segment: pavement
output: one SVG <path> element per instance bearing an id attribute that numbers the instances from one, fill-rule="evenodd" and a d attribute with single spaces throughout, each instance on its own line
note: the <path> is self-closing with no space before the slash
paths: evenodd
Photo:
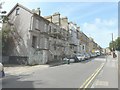
<path id="1" fill-rule="evenodd" d="M 34 72 L 35 70 L 42 69 L 49 67 L 49 65 L 42 65 L 28 66 L 15 65 L 11 65 L 7 67 L 4 67 L 4 69 L 6 76 L 10 75 L 14 75 L 27 74 Z"/>
<path id="2" fill-rule="evenodd" d="M 91 87 L 92 88 L 118 88 L 118 57 L 116 58 L 114 58 L 110 55 L 106 57 L 107 59 L 105 65 L 102 70 L 96 78 L 96 79 Z"/>
<path id="3" fill-rule="evenodd" d="M 52 61 L 47 64 L 43 65 L 36 65 L 32 66 L 18 65 L 10 64 L 12 65 L 6 65 L 4 66 L 4 70 L 6 74 L 14 75 L 25 74 L 34 72 L 35 70 L 48 68 L 49 67 L 53 67 L 61 65 L 62 65 L 66 64 L 62 62 L 64 61 L 60 61 L 56 60 L 57 61 Z"/>
<path id="4" fill-rule="evenodd" d="M 118 52 L 118 83 L 120 84 L 120 52 Z M 119 90 L 120 90 L 120 86 L 119 84 L 118 86 Z"/>

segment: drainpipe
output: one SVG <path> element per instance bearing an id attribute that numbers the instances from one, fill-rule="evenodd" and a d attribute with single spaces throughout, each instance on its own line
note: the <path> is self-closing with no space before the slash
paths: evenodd
<path id="1" fill-rule="evenodd" d="M 32 15 L 30 21 L 30 30 L 32 30 L 32 25 L 33 27 L 32 23 L 33 25 L 33 19 L 32 19 L 34 15 Z"/>

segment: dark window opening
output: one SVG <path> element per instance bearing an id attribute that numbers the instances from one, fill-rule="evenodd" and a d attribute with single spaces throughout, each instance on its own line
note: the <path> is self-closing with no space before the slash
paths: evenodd
<path id="1" fill-rule="evenodd" d="M 49 31 L 51 34 L 51 27 L 50 25 Z"/>
<path id="2" fill-rule="evenodd" d="M 17 8 L 16 11 L 16 15 L 19 15 L 20 13 L 20 8 Z"/>
<path id="3" fill-rule="evenodd" d="M 83 45 L 83 49 L 84 51 L 84 47 Z"/>
<path id="4" fill-rule="evenodd" d="M 36 48 L 37 44 L 37 38 L 38 37 L 34 36 L 32 38 L 32 47 L 35 48 Z"/>
<path id="5" fill-rule="evenodd" d="M 54 46 L 54 50 L 56 50 L 56 42 L 55 40 Z"/>

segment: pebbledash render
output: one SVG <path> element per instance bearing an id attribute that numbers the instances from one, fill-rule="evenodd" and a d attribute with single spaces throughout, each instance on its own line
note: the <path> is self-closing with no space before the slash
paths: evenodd
<path id="1" fill-rule="evenodd" d="M 67 17 L 63 17 L 61 18 L 59 13 L 54 13 L 53 15 L 44 17 L 41 16 L 41 12 L 39 8 L 36 10 L 30 10 L 23 6 L 17 3 L 13 8 L 7 15 L 8 19 L 7 27 L 9 27 L 11 31 L 11 35 L 12 39 L 9 45 L 9 46 L 7 53 L 8 57 L 9 55 L 9 59 L 18 60 L 22 60 L 18 58 L 22 58 L 23 59 L 26 58 L 27 64 L 31 65 L 38 64 L 45 64 L 51 61 L 55 61 L 61 60 L 66 56 L 70 56 L 74 54 L 74 53 L 91 52 L 92 52 L 95 47 L 93 48 L 92 46 L 89 50 L 89 43 L 91 40 L 84 34 L 80 31 L 80 27 L 77 27 L 77 24 L 70 22 L 68 22 L 68 18 Z M 94 46 L 94 44 L 96 44 L 93 40 L 91 44 Z M 87 38 L 87 40 L 81 39 L 82 38 Z M 96 50 L 98 49 L 96 45 Z M 84 42 L 87 41 L 86 43 Z"/>

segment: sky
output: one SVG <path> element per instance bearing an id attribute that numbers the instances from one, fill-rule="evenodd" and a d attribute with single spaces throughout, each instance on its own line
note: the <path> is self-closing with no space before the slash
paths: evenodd
<path id="1" fill-rule="evenodd" d="M 98 2 L 96 2 L 93 0 L 89 1 L 89 2 L 86 0 L 80 0 L 78 3 L 78 0 L 71 1 L 71 0 L 64 2 L 65 1 L 59 2 L 59 1 L 57 2 L 53 0 L 49 1 L 49 2 L 45 0 L 41 2 L 42 1 L 34 0 L 35 1 L 31 0 L 26 1 L 20 0 L 0 0 L 5 2 L 3 5 L 3 10 L 5 10 L 8 12 L 13 8 L 16 3 L 20 3 L 21 4 L 29 9 L 35 9 L 39 7 L 41 11 L 41 15 L 44 16 L 52 15 L 53 13 L 58 12 L 61 14 L 61 18 L 63 16 L 67 16 L 69 21 L 75 22 L 78 25 L 76 26 L 80 26 L 80 30 L 85 33 L 88 37 L 92 37 L 96 43 L 102 47 L 103 48 L 104 48 L 108 47 L 109 43 L 112 39 L 112 32 L 115 40 L 116 39 L 118 35 L 118 0 L 98 0 Z"/>

